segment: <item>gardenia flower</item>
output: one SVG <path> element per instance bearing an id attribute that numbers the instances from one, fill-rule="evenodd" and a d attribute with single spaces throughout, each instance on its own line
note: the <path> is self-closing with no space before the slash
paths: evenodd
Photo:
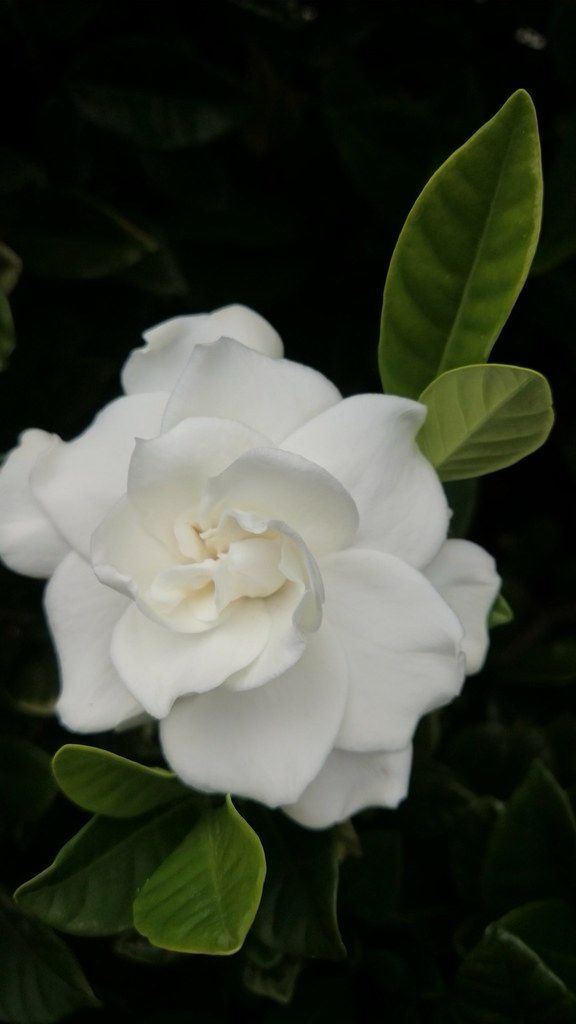
<path id="1" fill-rule="evenodd" d="M 69 730 L 92 733 L 141 721 L 143 714 L 158 719 L 165 760 L 184 782 L 206 792 L 229 792 L 279 807 L 304 826 L 325 827 L 367 806 L 395 806 L 407 794 L 412 737 L 419 718 L 458 695 L 465 675 L 480 669 L 487 649 L 487 617 L 500 585 L 491 556 L 471 542 L 447 539 L 450 512 L 436 472 L 420 452 L 415 439 L 427 412 L 420 403 L 391 395 L 362 394 L 345 400 L 321 373 L 283 358 L 281 338 L 262 317 L 238 305 L 206 315 L 175 318 L 147 332 L 145 346 L 131 353 L 123 370 L 124 396 L 106 406 L 82 435 L 67 443 L 38 429 L 26 430 L 0 473 L 0 553 L 9 567 L 30 576 L 47 577 L 46 610 L 60 665 L 62 688 L 56 711 Z"/>

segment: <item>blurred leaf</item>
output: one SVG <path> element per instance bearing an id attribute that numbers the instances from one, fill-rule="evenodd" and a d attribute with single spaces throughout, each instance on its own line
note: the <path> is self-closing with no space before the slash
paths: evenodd
<path id="1" fill-rule="evenodd" d="M 9 295 L 17 283 L 22 269 L 22 262 L 15 252 L 4 243 L 0 241 L 0 289 L 5 295 Z"/>
<path id="2" fill-rule="evenodd" d="M 400 831 L 393 829 L 385 830 L 379 829 L 362 833 L 360 837 L 361 857 L 349 857 L 341 867 L 340 897 L 344 905 L 359 918 L 367 923 L 376 927 L 385 924 L 395 909 L 399 901 L 403 877 L 402 837 Z"/>
<path id="3" fill-rule="evenodd" d="M 149 943 L 145 937 L 133 930 L 119 934 L 114 941 L 114 951 L 124 959 L 133 963 L 156 966 L 164 966 L 180 962 L 184 959 L 183 955 L 169 950 L 162 949 Z"/>
<path id="4" fill-rule="evenodd" d="M 503 804 L 492 797 L 481 797 L 461 811 L 456 821 L 450 844 L 450 860 L 454 879 L 461 899 L 467 906 L 476 907 L 480 901 L 482 868 L 487 848 L 493 834 L 495 827 L 503 812 Z"/>
<path id="5" fill-rule="evenodd" d="M 508 913 L 499 922 L 500 926 L 526 943 L 542 960 L 567 986 L 572 992 L 576 994 L 576 911 L 564 901 L 552 900 L 527 904 Z"/>
<path id="6" fill-rule="evenodd" d="M 576 640 L 571 637 L 550 642 L 532 645 L 528 653 L 516 656 L 510 663 L 503 663 L 499 668 L 499 682 L 538 686 L 568 686 L 576 683 Z"/>
<path id="7" fill-rule="evenodd" d="M 45 925 L 27 917 L 7 899 L 0 895 L 0 1018 L 13 1024 L 49 1024 L 83 1007 L 99 1005 L 74 956 L 62 941 Z"/>
<path id="8" fill-rule="evenodd" d="M 151 768 L 102 749 L 74 744 L 68 744 L 60 749 L 54 757 L 53 769 L 56 780 L 66 796 L 87 811 L 116 818 L 131 818 L 190 795 L 190 791 L 179 782 L 172 773 L 160 768 Z"/>
<path id="9" fill-rule="evenodd" d="M 499 915 L 524 903 L 540 899 L 573 898 L 576 891 L 576 822 L 567 796 L 547 769 L 536 760 L 525 780 L 508 801 L 503 816 L 497 824 L 488 850 L 483 873 L 483 893 L 490 913 Z"/>
<path id="10" fill-rule="evenodd" d="M 552 270 L 576 253 L 576 199 L 574 185 L 576 158 L 576 117 L 570 115 L 562 121 L 554 159 L 547 172 L 544 202 L 542 231 L 531 272 L 536 274 Z"/>
<path id="11" fill-rule="evenodd" d="M 428 414 L 417 438 L 420 448 L 443 480 L 456 480 L 481 476 L 512 465 L 540 447 L 549 435 L 553 422 L 552 398 L 549 383 L 536 371 L 510 366 L 490 364 L 460 367 L 443 374 L 431 383 L 420 396 L 420 401 L 427 406 Z"/>
<path id="12" fill-rule="evenodd" d="M 454 996 L 445 1024 L 548 1024 L 572 1024 L 576 1018 L 576 999 L 559 979 L 526 944 L 497 925 L 493 925 L 486 932 L 482 941 L 465 959 L 458 973 Z"/>
<path id="13" fill-rule="evenodd" d="M 521 721 L 510 726 L 505 726 L 497 722 L 490 721 L 473 723 L 460 729 L 454 733 L 444 748 L 444 758 L 460 780 L 478 794 L 489 795 L 505 799 L 524 781 L 535 759 L 546 755 L 545 740 L 541 731 L 535 727 Z"/>
<path id="14" fill-rule="evenodd" d="M 454 538 L 466 538 L 469 534 L 476 510 L 479 486 L 477 480 L 471 478 L 466 480 L 452 481 L 444 481 L 444 488 L 449 506 L 452 511 L 449 527 L 449 537 Z"/>
<path id="15" fill-rule="evenodd" d="M 538 133 L 534 107 L 528 94 L 521 90 L 513 94 L 493 119 L 486 124 L 435 173 L 416 202 L 401 233 L 391 261 L 384 292 L 380 345 L 380 370 L 385 391 L 417 398 L 436 376 L 455 367 L 485 361 L 510 312 L 527 275 L 537 243 L 541 215 L 542 187 Z"/>
<path id="16" fill-rule="evenodd" d="M 254 961 L 248 956 L 244 963 L 242 974 L 242 980 L 246 989 L 256 995 L 270 999 L 280 1004 L 285 1005 L 291 1002 L 297 981 L 302 969 L 303 963 L 301 958 L 280 956 L 277 962 L 265 966 Z"/>
<path id="17" fill-rule="evenodd" d="M 134 925 L 153 944 L 163 948 L 182 952 L 227 955 L 239 950 L 254 919 L 259 903 L 266 870 L 266 864 L 261 844 L 257 836 L 237 811 L 228 797 L 225 805 L 204 813 L 193 829 L 146 882 L 134 901 Z"/>
<path id="18" fill-rule="evenodd" d="M 140 888 L 182 839 L 195 819 L 197 813 L 195 805 L 186 802 L 166 810 L 152 812 L 143 817 L 120 821 L 96 816 L 62 848 L 52 865 L 18 889 L 14 896 L 19 906 L 60 930 L 74 934 L 95 936 L 115 934 L 132 927 L 132 902 Z"/>
<path id="19" fill-rule="evenodd" d="M 159 249 L 157 241 L 113 208 L 93 197 L 72 193 L 38 192 L 26 204 L 25 211 L 13 226 L 12 233 L 13 239 L 28 269 L 39 275 L 57 279 L 96 279 L 119 273 L 139 262 L 144 256 Z"/>
<path id="20" fill-rule="evenodd" d="M 506 598 L 500 593 L 495 601 L 489 614 L 488 627 L 490 629 L 509 624 L 514 618 L 514 613 Z"/>
<path id="21" fill-rule="evenodd" d="M 0 370 L 4 369 L 15 344 L 15 334 L 13 321 L 9 303 L 4 292 L 0 289 Z"/>
<path id="22" fill-rule="evenodd" d="M 336 835 L 331 831 L 315 832 L 296 826 L 279 813 L 274 813 L 254 804 L 246 809 L 248 819 L 258 834 L 263 845 L 267 864 L 267 874 L 259 910 L 253 928 L 253 934 L 264 945 L 283 954 L 308 958 L 341 959 L 346 953 L 338 928 L 336 908 L 338 879 L 337 844 Z"/>
<path id="23" fill-rule="evenodd" d="M 5 815 L 11 820 L 20 821 L 31 821 L 41 817 L 47 810 L 55 796 L 57 791 L 50 770 L 50 758 L 43 750 L 25 739 L 14 736 L 1 736 L 0 741 L 0 822 Z"/>

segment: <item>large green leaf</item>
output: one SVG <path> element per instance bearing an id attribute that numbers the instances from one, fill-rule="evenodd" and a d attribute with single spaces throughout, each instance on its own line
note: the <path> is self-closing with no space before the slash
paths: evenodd
<path id="1" fill-rule="evenodd" d="M 559 978 L 576 994 L 576 912 L 572 906 L 562 900 L 552 900 L 528 904 L 511 911 L 500 920 L 499 924 L 508 932 L 515 935 L 528 945 Z"/>
<path id="2" fill-rule="evenodd" d="M 529 271 L 539 233 L 542 202 L 542 179 L 537 124 L 533 104 L 527 93 L 520 90 L 512 95 L 502 109 L 436 171 L 412 208 L 393 253 L 384 292 L 380 342 L 380 367 L 384 390 L 416 398 L 437 375 L 458 366 L 485 361 L 508 316 Z"/>
<path id="3" fill-rule="evenodd" d="M 341 959 L 346 953 L 338 927 L 336 907 L 338 884 L 337 838 L 333 831 L 312 832 L 295 825 L 283 816 L 252 804 L 247 809 L 248 818 L 260 837 L 266 855 L 267 875 L 261 902 L 252 932 L 263 945 L 284 955 L 329 959 Z"/>
<path id="4" fill-rule="evenodd" d="M 487 931 L 483 939 L 465 959 L 458 974 L 454 996 L 447 1020 L 452 1024 L 572 1024 L 576 1018 L 576 999 L 561 981 L 523 941 L 494 924 Z"/>
<path id="5" fill-rule="evenodd" d="M 137 816 L 186 796 L 189 791 L 169 772 L 161 768 L 151 768 L 102 749 L 69 743 L 59 750 L 53 759 L 53 771 L 59 786 L 68 797 L 84 809 L 94 813 L 111 817 L 126 818 Z"/>
<path id="6" fill-rule="evenodd" d="M 535 371 L 511 366 L 488 364 L 461 367 L 444 373 L 429 385 L 419 398 L 427 406 L 428 414 L 418 437 L 420 448 L 437 470 L 442 479 L 448 481 L 477 477 L 510 466 L 541 446 L 549 435 L 554 419 L 551 391 L 546 379 Z"/>
<path id="7" fill-rule="evenodd" d="M 24 910 L 35 914 L 43 921 L 68 933 L 93 936 L 115 934 L 132 926 L 132 904 L 136 893 L 182 839 L 195 819 L 197 811 L 193 803 L 188 802 L 138 818 L 121 821 L 96 816 L 60 851 L 52 865 L 16 890 L 15 899 Z"/>
<path id="8" fill-rule="evenodd" d="M 74 956 L 62 941 L 45 925 L 26 916 L 7 899 L 0 896 L 0 1019 L 18 1024 L 49 1024 L 82 1007 L 99 1005 Z"/>
<path id="9" fill-rule="evenodd" d="M 487 855 L 483 875 L 484 898 L 491 913 L 501 914 L 530 901 L 559 898 L 573 898 L 576 891 L 576 822 L 567 796 L 543 764 L 535 762 L 525 780 L 512 795 L 501 818 L 497 823 Z"/>
<path id="10" fill-rule="evenodd" d="M 227 955 L 239 950 L 258 910 L 266 869 L 266 864 L 261 844 L 257 836 L 227 798 L 226 804 L 203 815 L 189 834 L 148 880 L 134 902 L 134 923 L 137 929 L 155 945 L 176 951 L 217 955 Z"/>

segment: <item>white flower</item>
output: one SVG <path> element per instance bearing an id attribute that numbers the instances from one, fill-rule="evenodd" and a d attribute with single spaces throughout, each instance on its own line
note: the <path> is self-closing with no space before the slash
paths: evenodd
<path id="1" fill-rule="evenodd" d="M 426 412 L 420 403 L 393 396 L 362 395 L 344 400 L 326 377 L 282 358 L 281 339 L 266 321 L 244 307 L 230 306 L 208 315 L 176 318 L 147 333 L 147 346 L 132 353 L 122 371 L 126 395 L 106 406 L 83 434 L 68 444 L 37 429 L 25 432 L 0 474 L 0 551 L 9 567 L 29 575 L 50 576 L 45 605 L 60 662 L 62 686 L 57 712 L 66 727 L 82 733 L 115 728 L 147 714 L 159 720 L 162 746 L 168 763 L 187 784 L 207 791 L 230 792 L 280 807 L 309 827 L 325 827 L 368 805 L 395 806 L 407 793 L 413 732 L 421 716 L 458 694 L 466 672 L 479 670 L 488 647 L 486 617 L 500 586 L 492 558 L 471 542 L 447 539 L 449 512 L 440 481 L 414 442 Z"/>

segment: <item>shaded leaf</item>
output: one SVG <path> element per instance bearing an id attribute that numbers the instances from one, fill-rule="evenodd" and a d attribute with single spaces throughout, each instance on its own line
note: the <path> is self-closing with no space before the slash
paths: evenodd
<path id="1" fill-rule="evenodd" d="M 485 361 L 508 316 L 527 275 L 537 243 L 541 215 L 542 183 L 537 123 L 532 101 L 525 91 L 515 92 L 500 111 L 438 169 L 426 186 L 409 214 L 392 257 L 385 287 L 380 340 L 380 370 L 385 391 L 417 398 L 424 388 L 441 373 L 459 366 Z"/>
<path id="2" fill-rule="evenodd" d="M 132 904 L 137 892 L 185 835 L 196 816 L 196 808 L 189 802 L 138 818 L 120 821 L 96 816 L 61 849 L 52 865 L 19 888 L 15 894 L 16 901 L 24 909 L 60 930 L 74 934 L 95 936 L 115 934 L 132 927 Z"/>
<path id="3" fill-rule="evenodd" d="M 57 792 L 50 770 L 50 758 L 43 750 L 25 739 L 14 736 L 2 736 L 0 740 L 0 821 L 5 816 L 11 820 L 22 821 L 31 821 L 40 817 L 46 812 Z"/>
<path id="4" fill-rule="evenodd" d="M 500 926 L 526 943 L 559 978 L 576 994 L 576 911 L 567 903 L 558 899 L 527 904 L 508 913 L 499 922 Z"/>
<path id="5" fill-rule="evenodd" d="M 145 766 L 103 749 L 69 743 L 58 751 L 53 760 L 53 771 L 59 786 L 68 797 L 84 809 L 93 813 L 116 818 L 131 818 L 190 795 L 190 791 L 179 782 L 172 773 L 164 769 Z"/>
<path id="6" fill-rule="evenodd" d="M 19 256 L 8 246 L 4 243 L 0 241 L 0 289 L 5 295 L 9 295 L 17 283 L 22 270 L 22 262 Z"/>
<path id="7" fill-rule="evenodd" d="M 490 612 L 488 622 L 488 628 L 492 629 L 502 625 L 506 625 L 513 621 L 514 617 L 514 613 L 509 603 L 503 595 L 499 594 L 494 603 Z"/>
<path id="8" fill-rule="evenodd" d="M 204 814 L 191 831 L 148 880 L 134 902 L 134 925 L 153 945 L 180 952 L 228 955 L 240 949 L 258 908 L 266 869 L 264 854 L 258 837 L 237 811 L 228 796 L 227 803 Z"/>
<path id="9" fill-rule="evenodd" d="M 511 465 L 540 447 L 546 440 L 553 424 L 552 396 L 547 380 L 536 371 L 510 366 L 491 364 L 461 367 L 445 373 L 432 382 L 419 398 L 427 406 L 428 414 L 418 437 L 420 448 L 444 480 L 456 480 L 480 476 Z"/>
<path id="10" fill-rule="evenodd" d="M 15 333 L 11 310 L 7 297 L 1 289 L 0 291 L 0 370 L 4 369 L 15 344 Z"/>
<path id="11" fill-rule="evenodd" d="M 7 899 L 0 897 L 0 1019 L 17 1024 L 49 1024 L 82 1007 L 99 1005 L 74 956 L 62 941 L 45 925 L 26 916 Z"/>
<path id="12" fill-rule="evenodd" d="M 341 867 L 340 897 L 348 909 L 362 920 L 373 926 L 379 926 L 386 922 L 398 904 L 403 880 L 403 858 L 401 833 L 395 829 L 384 830 L 378 829 L 360 834 L 361 856 L 348 858 Z"/>

